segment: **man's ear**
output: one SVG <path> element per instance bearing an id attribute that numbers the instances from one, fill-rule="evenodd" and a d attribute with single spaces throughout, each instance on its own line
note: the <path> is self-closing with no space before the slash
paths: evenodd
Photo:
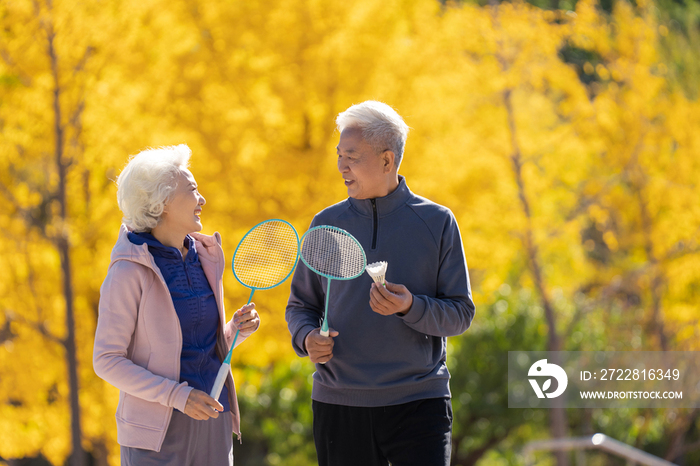
<path id="1" fill-rule="evenodd" d="M 382 154 L 383 167 L 384 173 L 388 173 L 392 171 L 395 165 L 395 155 L 393 151 L 389 150 L 385 150 Z"/>

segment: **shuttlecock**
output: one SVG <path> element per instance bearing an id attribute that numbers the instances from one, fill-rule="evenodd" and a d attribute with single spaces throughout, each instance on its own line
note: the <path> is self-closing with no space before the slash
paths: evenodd
<path id="1" fill-rule="evenodd" d="M 382 285 L 386 286 L 385 281 L 385 276 L 388 264 L 386 261 L 380 261 L 367 265 L 365 269 L 367 273 L 371 276 L 374 282 Z"/>

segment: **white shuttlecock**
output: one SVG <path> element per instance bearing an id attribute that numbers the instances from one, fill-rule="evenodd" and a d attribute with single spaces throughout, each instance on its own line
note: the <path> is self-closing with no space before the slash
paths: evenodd
<path id="1" fill-rule="evenodd" d="M 366 272 L 371 276 L 374 282 L 382 285 L 386 286 L 385 281 L 385 276 L 388 264 L 386 261 L 380 261 L 367 265 L 365 268 Z"/>

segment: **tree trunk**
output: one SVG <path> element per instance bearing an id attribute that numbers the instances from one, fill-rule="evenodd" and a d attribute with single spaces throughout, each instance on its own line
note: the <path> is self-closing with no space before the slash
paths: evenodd
<path id="1" fill-rule="evenodd" d="M 561 350 L 561 343 L 557 331 L 555 314 L 542 273 L 537 245 L 534 236 L 532 222 L 532 215 L 522 173 L 522 156 L 517 137 L 517 130 L 512 103 L 512 90 L 508 89 L 503 92 L 503 101 L 507 112 L 508 126 L 512 146 L 511 163 L 517 186 L 521 207 L 526 220 L 526 229 L 523 240 L 526 251 L 527 263 L 531 273 L 541 301 L 548 327 L 548 336 L 547 351 L 557 352 Z M 562 397 L 552 400 L 554 406 L 550 410 L 550 431 L 552 438 L 566 438 L 568 430 L 568 423 Z M 568 457 L 567 452 L 561 451 L 554 452 L 558 466 L 568 466 Z M 551 359 L 554 364 L 562 365 L 560 359 L 556 356 Z"/>
<path id="2" fill-rule="evenodd" d="M 82 433 L 80 419 L 79 390 L 75 332 L 74 302 L 73 298 L 69 233 L 67 228 L 68 216 L 66 188 L 66 181 L 68 165 L 63 159 L 64 135 L 62 124 L 60 95 L 61 91 L 59 75 L 57 54 L 54 45 L 55 34 L 52 23 L 46 23 L 48 53 L 51 63 L 52 76 L 54 83 L 53 100 L 55 140 L 55 161 L 58 174 L 58 187 L 57 198 L 60 208 L 60 223 L 55 244 L 60 256 L 66 314 L 67 335 L 64 341 L 68 373 L 70 400 L 72 448 L 71 462 L 73 466 L 86 466 L 86 457 L 82 445 Z"/>

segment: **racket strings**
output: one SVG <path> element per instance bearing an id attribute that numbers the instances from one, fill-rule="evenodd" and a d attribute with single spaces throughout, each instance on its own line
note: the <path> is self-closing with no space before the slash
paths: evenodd
<path id="1" fill-rule="evenodd" d="M 355 277 L 364 271 L 365 263 L 364 254 L 360 245 L 350 236 L 341 230 L 320 227 L 306 233 L 301 253 L 306 263 L 318 273 L 334 279 L 346 279 Z"/>
<path id="2" fill-rule="evenodd" d="M 261 289 L 272 287 L 283 281 L 289 274 L 296 264 L 298 247 L 298 238 L 293 228 L 285 222 L 277 221 L 270 221 L 260 225 L 249 232 L 239 245 L 234 256 L 233 267 L 236 276 L 242 284 L 251 288 Z"/>

